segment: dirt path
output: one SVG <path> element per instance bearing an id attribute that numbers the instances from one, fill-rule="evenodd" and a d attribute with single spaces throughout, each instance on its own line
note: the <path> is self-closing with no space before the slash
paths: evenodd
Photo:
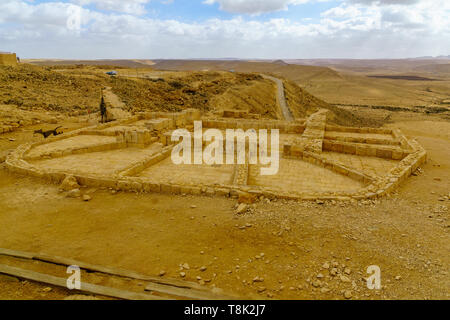
<path id="1" fill-rule="evenodd" d="M 284 92 L 284 85 L 282 80 L 271 76 L 265 75 L 261 75 L 266 79 L 268 79 L 276 83 L 277 87 L 277 100 L 282 112 L 282 114 L 285 120 L 290 121 L 294 121 L 294 118 L 288 106 L 287 105 Z"/>
<path id="2" fill-rule="evenodd" d="M 103 96 L 104 94 L 105 101 L 108 107 L 107 110 L 107 116 L 108 120 L 116 120 L 123 119 L 131 117 L 131 115 L 127 110 L 126 112 L 126 107 L 125 103 L 123 103 L 117 95 L 112 92 L 112 88 L 110 87 L 106 87 L 103 91 Z"/>

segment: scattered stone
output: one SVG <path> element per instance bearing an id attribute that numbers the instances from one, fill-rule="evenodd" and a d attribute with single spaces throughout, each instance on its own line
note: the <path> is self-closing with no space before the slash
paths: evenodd
<path id="1" fill-rule="evenodd" d="M 207 267 L 206 266 L 202 266 L 202 268 L 201 266 L 199 270 L 203 272 L 207 270 Z"/>
<path id="2" fill-rule="evenodd" d="M 197 206 L 195 205 L 191 205 L 192 210 L 193 209 L 197 208 Z"/>
<path id="3" fill-rule="evenodd" d="M 185 263 L 182 265 L 183 270 L 184 269 L 189 270 L 190 268 L 189 264 Z"/>
<path id="4" fill-rule="evenodd" d="M 70 191 L 75 189 L 79 189 L 80 187 L 76 178 L 72 175 L 68 175 L 63 181 L 60 186 L 60 190 L 61 189 L 64 191 Z"/>
<path id="5" fill-rule="evenodd" d="M 166 271 L 160 271 L 159 276 L 161 277 L 165 275 L 166 273 Z"/>
<path id="6" fill-rule="evenodd" d="M 247 193 L 242 192 L 241 194 L 240 192 L 238 199 L 238 203 L 243 204 L 252 204 L 256 202 L 258 198 L 254 195 Z"/>
<path id="7" fill-rule="evenodd" d="M 322 267 L 323 269 L 327 269 L 327 271 L 330 267 L 329 263 L 327 262 L 323 264 Z"/>
<path id="8" fill-rule="evenodd" d="M 248 209 L 248 205 L 244 203 L 241 203 L 236 210 L 236 212 L 235 213 L 239 215 L 240 214 L 241 214 L 245 213 Z"/>
<path id="9" fill-rule="evenodd" d="M 401 276 L 396 276 L 395 279 L 396 280 L 398 281 L 402 279 Z"/>
<path id="10" fill-rule="evenodd" d="M 344 293 L 344 298 L 347 299 L 351 299 L 352 297 L 352 292 L 350 290 L 346 290 Z"/>
<path id="11" fill-rule="evenodd" d="M 346 276 L 341 275 L 340 278 L 341 281 L 346 283 L 350 283 L 352 281 Z"/>
<path id="12" fill-rule="evenodd" d="M 180 275 L 183 279 L 186 275 L 186 273 L 184 272 L 180 272 Z"/>
<path id="13" fill-rule="evenodd" d="M 83 197 L 83 201 L 87 202 L 91 200 L 92 198 L 88 195 L 84 195 Z"/>
<path id="14" fill-rule="evenodd" d="M 345 274 L 350 275 L 351 274 L 351 270 L 349 268 L 345 268 L 344 271 Z"/>
<path id="15" fill-rule="evenodd" d="M 316 276 L 319 280 L 320 279 L 324 278 L 324 275 L 321 273 L 320 273 Z"/>
<path id="16" fill-rule="evenodd" d="M 44 292 L 48 292 L 52 291 L 52 288 L 50 287 L 45 287 L 45 288 L 41 290 Z"/>
<path id="17" fill-rule="evenodd" d="M 81 196 L 81 192 L 80 189 L 74 189 L 70 191 L 69 191 L 66 196 L 69 198 L 77 198 Z"/>

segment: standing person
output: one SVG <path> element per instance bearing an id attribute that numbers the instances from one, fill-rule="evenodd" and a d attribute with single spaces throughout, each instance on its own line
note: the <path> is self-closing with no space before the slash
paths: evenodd
<path id="1" fill-rule="evenodd" d="M 106 103 L 105 105 L 103 94 L 103 89 L 102 91 L 102 96 L 100 106 L 101 122 L 104 123 L 105 123 L 107 119 L 106 114 Z"/>

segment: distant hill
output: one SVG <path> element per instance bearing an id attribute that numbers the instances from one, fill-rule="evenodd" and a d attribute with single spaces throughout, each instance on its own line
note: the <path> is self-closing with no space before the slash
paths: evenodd
<path id="1" fill-rule="evenodd" d="M 44 66 L 51 66 L 74 65 L 91 65 L 98 66 L 103 65 L 114 66 L 118 66 L 128 68 L 148 68 L 153 64 L 148 62 L 151 60 L 123 60 L 119 59 L 115 60 L 114 59 L 108 60 L 110 59 L 96 60 L 59 60 L 33 59 L 28 60 L 23 60 L 23 62 L 30 63 L 35 65 Z"/>
<path id="2" fill-rule="evenodd" d="M 308 81 L 312 79 L 319 80 L 341 80 L 339 73 L 327 67 L 322 67 L 302 65 L 290 65 L 286 63 L 282 64 L 266 62 L 233 61 L 213 60 L 154 60 L 155 65 L 151 66 L 155 69 L 174 71 L 178 70 L 183 71 L 228 71 L 245 72 L 249 73 L 253 72 L 258 73 L 271 73 L 275 75 L 279 75 L 294 81 Z"/>
<path id="3" fill-rule="evenodd" d="M 421 72 L 428 72 L 436 74 L 450 74 L 450 63 L 448 64 L 432 64 L 419 66 L 413 69 L 416 71 Z"/>
<path id="4" fill-rule="evenodd" d="M 282 65 L 284 66 L 289 65 L 289 64 L 282 60 L 277 60 L 271 63 L 274 63 L 272 64 Z"/>

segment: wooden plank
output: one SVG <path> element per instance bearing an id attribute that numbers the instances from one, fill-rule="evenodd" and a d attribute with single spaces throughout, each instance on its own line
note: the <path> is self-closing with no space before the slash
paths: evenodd
<path id="1" fill-rule="evenodd" d="M 26 252 L 19 251 L 13 250 L 8 249 L 0 248 L 0 255 L 10 256 L 15 257 L 29 259 L 33 259 L 34 255 L 34 254 Z"/>
<path id="2" fill-rule="evenodd" d="M 150 282 L 145 289 L 148 291 L 153 291 L 189 299 L 208 300 L 231 300 L 237 298 L 213 292 L 209 289 L 203 287 L 196 283 L 171 279 L 165 279 L 153 277 L 122 269 L 95 265 L 71 259 L 43 254 L 38 254 L 18 251 L 0 248 L 0 255 L 2 255 L 29 259 L 61 265 L 67 266 L 76 265 L 82 269 L 117 276 L 139 280 Z"/>
<path id="3" fill-rule="evenodd" d="M 226 296 L 220 294 L 216 294 L 213 292 L 203 291 L 192 289 L 188 289 L 173 287 L 166 287 L 169 289 L 162 289 L 165 291 L 161 291 L 161 286 L 157 284 L 153 283 L 148 283 L 145 288 L 146 292 L 147 291 L 163 292 L 174 296 L 187 298 L 199 300 L 230 300 L 237 299 L 232 297 Z"/>
<path id="4" fill-rule="evenodd" d="M 152 295 L 127 291 L 119 289 L 86 283 L 82 281 L 80 290 L 73 290 L 75 291 L 111 297 L 128 300 L 169 300 L 169 299 Z M 66 288 L 67 279 L 53 276 L 28 270 L 22 269 L 0 264 L 0 273 L 9 275 L 24 279 Z"/>
<path id="5" fill-rule="evenodd" d="M 206 289 L 196 283 L 171 279 L 166 279 L 148 276 L 119 268 L 99 266 L 79 261 L 72 259 L 35 253 L 25 252 L 14 250 L 0 248 L 0 255 L 43 261 L 66 266 L 76 265 L 83 269 L 98 272 L 146 281 L 153 282 L 163 285 L 168 285 L 183 288 L 194 288 L 200 290 L 204 290 Z"/>

